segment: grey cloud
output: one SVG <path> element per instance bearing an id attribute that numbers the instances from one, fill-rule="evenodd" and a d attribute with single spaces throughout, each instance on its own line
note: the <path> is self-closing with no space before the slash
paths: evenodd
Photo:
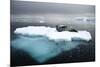
<path id="1" fill-rule="evenodd" d="M 51 3 L 37 2 L 32 2 L 18 1 L 11 1 L 11 14 L 39 14 L 43 13 L 41 14 L 46 13 L 44 14 L 49 13 L 55 13 L 60 14 L 58 13 L 65 14 L 75 14 L 90 13 L 95 13 L 95 6 L 93 5 L 85 5 L 71 4 L 65 4 Z"/>

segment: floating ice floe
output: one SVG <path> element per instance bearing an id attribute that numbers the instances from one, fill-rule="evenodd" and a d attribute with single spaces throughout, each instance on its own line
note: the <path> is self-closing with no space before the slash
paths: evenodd
<path id="1" fill-rule="evenodd" d="M 48 37 L 50 40 L 55 40 L 55 41 L 59 40 L 72 41 L 72 39 L 78 39 L 88 41 L 92 39 L 91 34 L 87 31 L 82 31 L 74 32 L 66 31 L 58 32 L 56 29 L 56 28 L 47 27 L 43 26 L 28 26 L 26 27 L 18 28 L 13 32 L 16 34 L 26 35 L 30 36 L 39 35 Z"/>
<path id="2" fill-rule="evenodd" d="M 38 63 L 44 63 L 50 59 L 51 58 L 55 57 L 64 51 L 68 51 L 76 47 L 82 43 L 76 41 L 70 42 L 74 39 L 77 39 L 84 40 L 88 41 L 92 39 L 91 34 L 87 31 L 82 31 L 74 32 L 66 31 L 58 32 L 56 29 L 56 28 L 47 27 L 43 26 L 29 26 L 27 27 L 17 28 L 14 32 L 15 34 L 19 34 L 23 35 L 32 36 L 36 35 L 36 36 L 40 35 L 41 36 L 45 36 L 45 37 L 41 37 L 33 38 L 24 36 L 20 36 L 20 37 L 16 39 L 11 42 L 12 45 L 10 45 L 18 50 L 20 50 L 20 49 L 24 51 L 30 56 L 33 58 L 31 59 L 35 59 Z M 49 41 L 52 40 L 58 41 L 60 42 L 55 43 L 57 42 L 51 41 Z M 66 40 L 64 41 L 59 41 L 60 40 Z M 51 40 L 49 40 L 47 39 L 50 38 L 49 39 Z M 47 37 L 49 37 L 47 38 L 46 37 Z"/>

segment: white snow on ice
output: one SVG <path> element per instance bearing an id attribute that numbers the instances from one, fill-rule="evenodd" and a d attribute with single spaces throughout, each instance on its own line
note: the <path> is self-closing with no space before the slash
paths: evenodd
<path id="1" fill-rule="evenodd" d="M 14 32 L 15 34 L 28 35 L 28 36 L 39 35 L 45 36 L 52 40 L 56 40 L 54 41 L 59 40 L 72 41 L 73 38 L 79 38 L 79 39 L 88 41 L 92 39 L 91 34 L 87 31 L 80 31 L 76 32 L 64 31 L 60 32 L 56 31 L 56 28 L 47 27 L 43 26 L 26 26 L 28 27 L 17 28 Z"/>

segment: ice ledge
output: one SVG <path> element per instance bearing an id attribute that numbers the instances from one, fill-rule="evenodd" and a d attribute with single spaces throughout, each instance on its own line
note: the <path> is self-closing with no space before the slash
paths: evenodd
<path id="1" fill-rule="evenodd" d="M 88 41 L 92 39 L 91 34 L 87 31 L 80 31 L 76 32 L 64 31 L 60 32 L 56 31 L 56 28 L 47 27 L 43 26 L 28 26 L 26 27 L 18 28 L 13 32 L 16 34 L 26 35 L 29 36 L 38 35 L 45 36 L 52 40 L 56 40 L 55 41 L 59 40 L 72 41 L 73 38 L 76 38 L 82 40 Z"/>

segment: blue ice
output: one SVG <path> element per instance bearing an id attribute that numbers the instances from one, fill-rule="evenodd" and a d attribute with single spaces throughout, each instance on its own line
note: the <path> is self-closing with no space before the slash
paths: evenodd
<path id="1" fill-rule="evenodd" d="M 79 42 L 66 41 L 62 41 L 56 42 L 52 40 L 47 39 L 49 38 L 39 36 L 31 37 L 24 36 L 20 35 L 17 39 L 11 41 L 11 46 L 17 49 L 20 49 L 26 52 L 34 59 L 38 62 L 40 63 L 44 63 L 45 62 L 51 58 L 52 58 L 58 55 L 64 51 L 67 51 L 72 49 L 78 46 L 79 44 Z"/>

